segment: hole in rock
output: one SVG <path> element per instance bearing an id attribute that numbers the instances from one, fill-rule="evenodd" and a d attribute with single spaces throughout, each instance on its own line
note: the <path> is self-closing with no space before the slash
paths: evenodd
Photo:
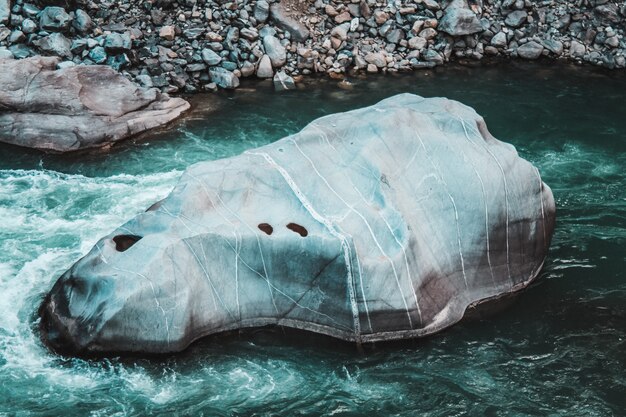
<path id="1" fill-rule="evenodd" d="M 305 237 L 309 234 L 308 233 L 307 229 L 300 225 L 293 223 L 289 223 L 287 226 L 287 228 L 299 234 L 300 236 Z"/>
<path id="2" fill-rule="evenodd" d="M 119 252 L 123 252 L 131 247 L 143 237 L 135 235 L 119 235 L 112 238 L 116 245 L 116 250 Z"/>
<path id="3" fill-rule="evenodd" d="M 259 229 L 268 235 L 271 235 L 273 232 L 273 228 L 270 224 L 266 223 L 262 223 L 258 225 L 258 227 Z"/>

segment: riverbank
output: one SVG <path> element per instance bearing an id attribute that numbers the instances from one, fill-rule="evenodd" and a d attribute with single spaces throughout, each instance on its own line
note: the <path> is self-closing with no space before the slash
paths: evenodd
<path id="1" fill-rule="evenodd" d="M 534 2 L 519 0 L 388 1 L 356 0 L 349 2 L 326 0 L 253 0 L 249 1 L 157 0 L 151 2 L 58 0 L 59 6 L 44 7 L 18 0 L 0 0 L 0 57 L 23 58 L 34 55 L 57 55 L 64 58 L 63 66 L 82 64 L 107 64 L 145 87 L 156 87 L 166 93 L 191 93 L 239 87 L 241 78 L 253 77 L 273 79 L 277 88 L 291 88 L 306 75 L 321 74 L 337 79 L 360 73 L 403 72 L 435 67 L 456 61 L 481 62 L 490 59 L 546 59 L 584 63 L 615 69 L 626 68 L 626 44 L 625 39 L 626 3 L 605 0 L 549 1 Z"/>

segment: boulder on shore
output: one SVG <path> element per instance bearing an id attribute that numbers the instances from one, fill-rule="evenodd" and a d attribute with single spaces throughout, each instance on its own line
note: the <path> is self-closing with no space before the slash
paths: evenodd
<path id="1" fill-rule="evenodd" d="M 168 123 L 177 118 L 191 106 L 182 98 L 172 98 L 156 90 L 139 87 L 108 66 L 76 66 L 55 70 L 62 59 L 55 57 L 38 57 L 20 60 L 0 59 L 0 142 L 48 151 L 63 152 L 108 145 L 131 136 Z"/>
<path id="2" fill-rule="evenodd" d="M 554 196 L 533 165 L 519 157 L 514 147 L 492 137 L 484 121 L 471 107 L 443 98 L 427 98 L 406 94 L 389 98 L 373 106 L 317 119 L 297 134 L 229 159 L 198 163 L 188 169 L 170 195 L 96 243 L 93 249 L 60 277 L 40 307 L 42 335 L 54 348 L 76 354 L 100 352 L 178 352 L 200 337 L 233 329 L 273 325 L 303 329 L 358 343 L 419 337 L 435 333 L 461 320 L 467 308 L 521 290 L 537 277 L 546 257 L 555 222 Z"/>

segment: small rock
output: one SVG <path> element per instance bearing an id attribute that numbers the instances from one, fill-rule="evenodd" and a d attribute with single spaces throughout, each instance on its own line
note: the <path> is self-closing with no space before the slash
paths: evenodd
<path id="1" fill-rule="evenodd" d="M 578 58 L 583 57 L 586 51 L 586 46 L 581 43 L 575 40 L 572 40 L 571 43 L 569 51 L 569 55 L 572 57 Z"/>
<path id="2" fill-rule="evenodd" d="M 100 46 L 97 46 L 91 50 L 88 55 L 91 60 L 95 62 L 94 63 L 98 64 L 102 64 L 107 61 L 107 56 L 106 52 L 104 48 Z"/>
<path id="3" fill-rule="evenodd" d="M 270 9 L 269 3 L 265 0 L 260 0 L 256 2 L 254 10 L 254 16 L 255 20 L 259 23 L 265 23 L 269 17 Z"/>
<path id="4" fill-rule="evenodd" d="M 11 7 L 10 0 L 0 0 L 0 24 L 6 24 L 10 21 L 11 11 Z"/>
<path id="5" fill-rule="evenodd" d="M 293 78 L 288 75 L 283 71 L 278 71 L 275 75 L 273 79 L 273 83 L 276 91 L 291 90 L 296 88 L 295 82 Z"/>
<path id="6" fill-rule="evenodd" d="M 233 89 L 238 87 L 240 83 L 239 78 L 232 72 L 220 67 L 213 67 L 209 69 L 209 74 L 211 81 L 215 83 L 220 87 L 226 89 Z"/>
<path id="7" fill-rule="evenodd" d="M 265 49 L 266 55 L 270 58 L 272 66 L 275 68 L 279 68 L 285 65 L 287 57 L 286 49 L 285 49 L 277 38 L 273 36 L 265 36 L 263 39 L 263 45 Z"/>
<path id="8" fill-rule="evenodd" d="M 540 44 L 534 41 L 532 41 L 520 46 L 517 50 L 518 56 L 525 59 L 534 60 L 540 57 L 543 51 L 544 47 Z"/>
<path id="9" fill-rule="evenodd" d="M 454 0 L 445 10 L 444 14 L 439 24 L 439 29 L 453 36 L 469 35 L 475 33 L 482 32 L 483 28 L 475 13 L 467 7 L 465 0 Z"/>
<path id="10" fill-rule="evenodd" d="M 514 28 L 519 28 L 527 19 L 527 12 L 523 10 L 517 10 L 512 12 L 506 17 L 505 21 L 506 25 L 507 25 Z"/>
<path id="11" fill-rule="evenodd" d="M 211 66 L 215 66 L 219 64 L 222 60 L 222 57 L 212 50 L 207 48 L 206 48 L 202 50 L 201 55 L 202 59 L 207 65 Z"/>
<path id="12" fill-rule="evenodd" d="M 503 32 L 499 32 L 491 39 L 490 44 L 495 47 L 506 47 L 507 45 L 507 37 L 505 33 Z"/>
<path id="13" fill-rule="evenodd" d="M 37 29 L 37 25 L 33 20 L 29 19 L 25 19 L 22 23 L 21 28 L 22 26 L 22 31 L 26 34 L 30 34 L 35 32 Z"/>
<path id="14" fill-rule="evenodd" d="M 562 55 L 563 49 L 563 43 L 557 40 L 549 39 L 544 39 L 546 40 L 542 40 L 542 45 L 543 43 L 544 48 L 558 56 Z"/>
<path id="15" fill-rule="evenodd" d="M 45 52 L 67 58 L 72 58 L 71 48 L 72 44 L 70 40 L 66 38 L 63 34 L 59 33 L 54 33 L 50 35 L 33 42 L 38 48 Z"/>
<path id="16" fill-rule="evenodd" d="M 91 30 L 92 26 L 92 20 L 88 14 L 82 9 L 78 9 L 75 13 L 75 17 L 71 25 L 80 33 L 85 34 Z"/>
<path id="17" fill-rule="evenodd" d="M 55 6 L 48 6 L 41 12 L 40 17 L 39 23 L 41 28 L 45 30 L 57 31 L 61 31 L 66 30 L 69 26 L 71 18 L 66 12 L 63 8 Z"/>
<path id="18" fill-rule="evenodd" d="M 128 51 L 131 49 L 132 43 L 129 33 L 120 34 L 118 33 L 112 33 L 107 35 L 104 42 L 104 48 L 109 52 L 114 51 L 112 52 Z"/>
<path id="19" fill-rule="evenodd" d="M 174 26 L 163 26 L 159 31 L 159 36 L 164 39 L 170 41 L 174 40 L 176 35 Z"/>
<path id="20" fill-rule="evenodd" d="M 416 50 L 421 50 L 426 46 L 427 42 L 424 38 L 418 36 L 410 39 L 409 38 L 408 44 L 409 48 Z"/>
<path id="21" fill-rule="evenodd" d="M 0 47 L 0 59 L 13 59 L 14 57 L 12 52 L 6 48 L 4 47 Z"/>
<path id="22" fill-rule="evenodd" d="M 258 78 L 273 78 L 273 71 L 271 61 L 268 55 L 263 55 L 258 64 L 256 74 Z"/>
<path id="23" fill-rule="evenodd" d="M 368 53 L 365 57 L 365 61 L 370 64 L 372 64 L 379 68 L 383 68 L 386 67 L 387 63 L 386 59 L 384 54 L 379 52 L 370 52 L 372 53 Z"/>

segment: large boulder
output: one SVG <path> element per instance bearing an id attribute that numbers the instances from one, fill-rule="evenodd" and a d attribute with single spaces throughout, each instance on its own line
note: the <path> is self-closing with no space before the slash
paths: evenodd
<path id="1" fill-rule="evenodd" d="M 179 351 L 199 337 L 232 329 L 270 325 L 295 327 L 359 343 L 427 336 L 460 321 L 468 307 L 521 290 L 537 277 L 546 257 L 555 222 L 555 207 L 552 194 L 533 165 L 519 157 L 514 147 L 490 136 L 484 121 L 472 108 L 444 98 L 424 98 L 404 93 L 370 107 L 317 119 L 297 134 L 232 158 L 196 164 L 188 169 L 170 195 L 104 238 L 57 281 L 41 307 L 43 337 L 54 347 L 75 353 L 124 351 L 147 352 Z"/>
<path id="2" fill-rule="evenodd" d="M 51 151 L 63 152 L 93 147 L 101 147 L 153 128 L 163 125 L 179 117 L 190 106 L 184 99 L 171 98 L 155 89 L 144 89 L 134 84 L 112 69 L 105 66 L 78 66 L 55 70 L 60 61 L 58 57 L 33 57 L 21 60 L 4 59 L 0 61 L 0 141 L 16 145 Z"/>

